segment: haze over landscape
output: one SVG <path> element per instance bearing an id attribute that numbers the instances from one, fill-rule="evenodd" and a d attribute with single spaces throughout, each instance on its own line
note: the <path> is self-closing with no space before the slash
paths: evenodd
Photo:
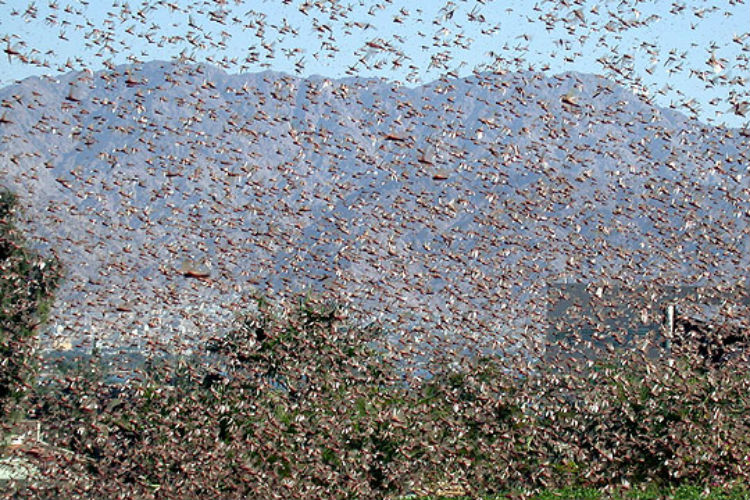
<path id="1" fill-rule="evenodd" d="M 124 499 L 423 500 L 430 498 L 656 500 L 747 500 L 750 496 L 750 146 L 750 12 L 746 1 L 546 0 L 535 1 L 141 0 L 0 0 L 0 447 L 0 495 L 4 498 Z"/>
<path id="2" fill-rule="evenodd" d="M 289 2 L 251 7 L 240 2 L 109 4 L 6 3 L 0 7 L 7 59 L 3 61 L 2 182 L 20 194 L 31 240 L 58 253 L 69 269 L 47 333 L 62 342 L 89 336 L 102 340 L 157 331 L 156 336 L 188 338 L 208 322 L 220 331 L 255 293 L 275 295 L 301 290 L 330 293 L 373 319 L 415 321 L 485 335 L 538 327 L 547 307 L 543 288 L 547 282 L 568 281 L 686 284 L 729 284 L 741 279 L 748 259 L 747 92 L 746 6 L 736 0 L 721 8 L 703 3 L 510 3 L 435 3 L 417 8 L 398 2 L 356 4 Z M 53 45 L 39 33 L 57 34 Z"/>
<path id="3" fill-rule="evenodd" d="M 20 195 L 27 208 L 28 232 L 57 252 L 69 271 L 54 310 L 55 335 L 70 339 L 85 332 L 102 341 L 128 333 L 187 336 L 198 333 L 197 325 L 222 324 L 251 299 L 251 290 L 272 294 L 307 289 L 346 299 L 366 315 L 395 320 L 394 314 L 482 335 L 497 335 L 539 320 L 547 310 L 544 286 L 551 281 L 703 283 L 733 283 L 744 277 L 750 251 L 746 131 L 706 125 L 673 110 L 653 106 L 603 77 L 572 72 L 550 77 L 532 72 L 482 73 L 464 78 L 445 78 L 413 89 L 366 78 L 301 78 L 270 72 L 234 76 L 210 65 L 152 62 L 97 72 L 71 72 L 53 81 L 32 77 L 0 91 L 9 118 L 3 125 L 4 182 Z M 206 266 L 206 280 L 192 279 L 183 272 L 187 261 Z"/>

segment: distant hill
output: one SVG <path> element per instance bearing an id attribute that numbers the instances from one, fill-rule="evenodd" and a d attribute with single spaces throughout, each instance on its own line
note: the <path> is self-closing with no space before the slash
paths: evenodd
<path id="1" fill-rule="evenodd" d="M 394 318 L 399 324 L 436 323 L 442 329 L 462 328 L 484 337 L 530 326 L 537 331 L 547 312 L 544 284 L 549 281 L 636 283 L 655 279 L 667 283 L 733 282 L 744 277 L 750 258 L 747 137 L 739 130 L 710 127 L 668 109 L 655 107 L 600 76 L 571 73 L 550 77 L 532 73 L 483 74 L 407 88 L 380 81 L 360 79 L 297 78 L 273 72 L 231 75 L 208 65 L 189 66 L 159 61 L 94 73 L 70 73 L 56 80 L 33 78 L 0 90 L 3 110 L 0 181 L 18 193 L 26 209 L 28 235 L 40 246 L 55 249 L 70 273 L 56 303 L 54 334 L 73 338 L 89 332 L 101 339 L 138 344 L 149 331 L 186 338 L 196 332 L 223 327 L 246 302 L 252 289 L 273 294 L 308 289 L 349 300 L 363 318 Z M 185 272 L 184 262 L 200 263 L 200 272 Z"/>

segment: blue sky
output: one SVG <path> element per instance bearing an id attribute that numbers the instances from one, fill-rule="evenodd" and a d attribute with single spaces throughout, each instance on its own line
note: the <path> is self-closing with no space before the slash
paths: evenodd
<path id="1" fill-rule="evenodd" d="M 382 1 L 283 0 L 246 2 L 231 0 L 195 1 L 48 0 L 35 2 L 7 0 L 0 5 L 0 35 L 9 40 L 2 44 L 20 55 L 4 56 L 0 62 L 0 87 L 31 75 L 55 74 L 72 69 L 102 69 L 106 64 L 183 57 L 223 65 L 228 72 L 252 72 L 270 69 L 304 76 L 314 74 L 337 78 L 348 75 L 378 76 L 413 86 L 447 74 L 465 76 L 474 71 L 532 69 L 553 74 L 571 70 L 602 74 L 653 98 L 661 106 L 673 105 L 687 113 L 694 111 L 703 121 L 734 126 L 747 125 L 750 112 L 745 118 L 732 113 L 734 103 L 749 101 L 750 5 L 746 0 L 720 2 L 655 0 L 649 1 L 470 1 L 448 0 L 420 2 L 398 0 Z"/>

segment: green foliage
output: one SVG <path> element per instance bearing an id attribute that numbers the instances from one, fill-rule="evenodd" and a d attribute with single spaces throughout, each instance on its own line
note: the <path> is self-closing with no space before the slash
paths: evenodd
<path id="1" fill-rule="evenodd" d="M 259 299 L 256 312 L 240 316 L 237 321 L 237 328 L 224 339 L 215 339 L 208 344 L 208 351 L 224 355 L 233 376 L 241 376 L 257 385 L 286 391 L 293 397 L 300 397 L 305 393 L 331 389 L 326 387 L 332 373 L 346 375 L 339 385 L 353 385 L 364 379 L 372 379 L 385 362 L 374 349 L 379 333 L 376 329 L 354 328 L 342 323 L 343 318 L 341 305 L 328 302 L 316 303 L 310 298 L 300 299 L 298 306 L 289 313 L 276 313 L 264 299 Z"/>
<path id="2" fill-rule="evenodd" d="M 660 487 L 652 483 L 646 483 L 634 488 L 615 488 L 609 487 L 601 489 L 586 487 L 551 488 L 525 497 L 529 500 L 674 500 L 747 500 L 750 490 L 745 486 L 739 484 L 721 488 L 706 488 L 694 485 L 685 485 L 677 487 Z M 472 497 L 430 495 L 426 496 L 406 495 L 400 500 L 467 500 Z M 508 491 L 491 495 L 484 495 L 480 497 L 484 500 L 507 500 L 520 498 L 522 493 L 518 491 Z"/>
<path id="3" fill-rule="evenodd" d="M 622 480 L 633 482 L 653 481 L 659 484 L 677 485 L 688 479 L 705 485 L 718 480 L 727 480 L 747 474 L 747 458 L 750 454 L 750 424 L 744 416 L 750 408 L 749 380 L 746 374 L 732 369 L 710 372 L 692 369 L 687 362 L 650 364 L 634 359 L 603 371 L 593 371 L 570 378 L 563 383 L 576 387 L 576 398 L 566 406 L 572 411 L 559 411 L 555 424 L 562 438 L 576 443 L 576 457 L 583 457 L 593 483 L 599 485 Z"/>
<path id="4" fill-rule="evenodd" d="M 16 409 L 16 405 L 25 394 L 35 370 L 34 356 L 35 346 L 35 334 L 39 325 L 45 321 L 54 290 L 60 278 L 60 266 L 53 260 L 42 260 L 33 252 L 27 249 L 22 238 L 12 223 L 16 208 L 16 197 L 6 190 L 0 190 L 0 419 L 6 420 Z"/>
<path id="5" fill-rule="evenodd" d="M 224 339 L 216 339 L 208 346 L 214 357 L 212 366 L 186 377 L 179 366 L 166 375 L 144 370 L 144 378 L 122 386 L 110 386 L 72 373 L 49 384 L 55 388 L 40 394 L 37 406 L 51 441 L 83 458 L 87 476 L 98 486 L 97 495 L 107 495 L 115 483 L 136 496 L 145 495 L 144 485 L 157 485 L 165 495 L 191 498 L 258 495 L 269 498 L 289 489 L 306 498 L 367 498 L 382 498 L 385 493 L 402 491 L 407 485 L 401 481 L 420 470 L 413 458 L 425 450 L 403 451 L 403 442 L 415 442 L 419 436 L 401 421 L 409 416 L 400 413 L 412 403 L 406 400 L 406 390 L 377 344 L 378 331 L 345 324 L 338 305 L 305 301 L 293 310 L 277 312 L 263 305 L 256 313 L 238 318 L 237 329 Z M 71 437 L 70 421 L 65 415 L 70 415 L 81 430 Z"/>
<path id="6" fill-rule="evenodd" d="M 348 324 L 340 306 L 305 298 L 293 309 L 276 309 L 264 302 L 252 313 L 238 317 L 235 331 L 209 343 L 210 364 L 196 358 L 155 360 L 127 385 L 108 384 L 91 374 L 97 364 L 84 371 L 69 370 L 50 390 L 39 394 L 38 409 L 51 442 L 72 452 L 82 478 L 59 482 L 54 493 L 62 498 L 88 484 L 91 497 L 120 496 L 177 498 L 270 497 L 365 499 L 397 498 L 411 491 L 418 495 L 465 494 L 469 498 L 542 498 L 620 499 L 683 498 L 687 500 L 745 498 L 727 485 L 747 480 L 750 451 L 750 380 L 745 372 L 731 369 L 706 371 L 680 360 L 646 363 L 638 357 L 609 359 L 568 374 L 549 369 L 524 377 L 513 376 L 497 358 L 476 357 L 458 366 L 431 366 L 432 378 L 405 382 L 387 350 L 379 342 L 381 330 Z M 708 487 L 714 496 L 701 496 Z"/>

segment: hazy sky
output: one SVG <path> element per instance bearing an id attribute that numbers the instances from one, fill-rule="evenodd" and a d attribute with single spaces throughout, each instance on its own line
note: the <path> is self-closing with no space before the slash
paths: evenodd
<path id="1" fill-rule="evenodd" d="M 304 76 L 314 73 L 334 78 L 349 75 L 378 76 L 411 85 L 429 81 L 448 73 L 464 76 L 474 71 L 530 69 L 558 73 L 569 70 L 603 74 L 654 98 L 662 106 L 675 105 L 687 113 L 694 111 L 705 121 L 743 127 L 749 120 L 734 113 L 734 104 L 749 101 L 750 4 L 745 0 L 715 2 L 654 0 L 650 1 L 437 1 L 267 1 L 173 1 L 65 0 L 35 2 L 0 0 L 0 32 L 5 38 L 4 49 L 20 53 L 0 60 L 0 87 L 31 75 L 54 74 L 72 69 L 102 69 L 106 64 L 183 57 L 223 65 L 227 72 L 252 72 L 271 69 Z"/>

